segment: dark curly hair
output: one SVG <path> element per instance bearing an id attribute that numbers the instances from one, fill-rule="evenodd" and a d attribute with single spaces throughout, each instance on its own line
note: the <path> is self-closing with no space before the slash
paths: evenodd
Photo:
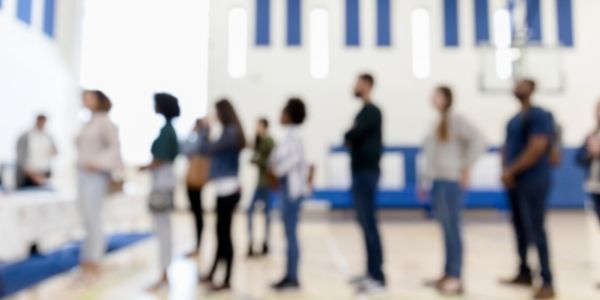
<path id="1" fill-rule="evenodd" d="M 301 99 L 297 98 L 290 98 L 284 108 L 284 113 L 289 117 L 291 122 L 295 125 L 299 125 L 303 123 L 305 119 L 307 114 L 306 112 L 306 108 L 304 103 Z"/>
<path id="2" fill-rule="evenodd" d="M 177 98 L 169 94 L 165 93 L 158 93 L 154 95 L 154 101 L 157 112 L 162 115 L 168 120 L 171 120 L 179 116 L 180 116 L 180 109 Z"/>

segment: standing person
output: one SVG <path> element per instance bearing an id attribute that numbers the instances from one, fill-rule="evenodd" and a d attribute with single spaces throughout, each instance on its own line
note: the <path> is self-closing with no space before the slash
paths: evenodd
<path id="1" fill-rule="evenodd" d="M 588 192 L 593 203 L 595 214 L 600 222 L 600 102 L 599 102 L 594 113 L 596 120 L 596 127 L 587 137 L 583 145 L 579 148 L 576 156 L 577 162 L 587 170 L 587 181 L 585 187 L 586 191 Z"/>
<path id="2" fill-rule="evenodd" d="M 528 286 L 533 285 L 533 277 L 527 261 L 528 248 L 532 243 L 537 247 L 543 283 L 535 295 L 535 299 L 551 299 L 555 296 L 547 238 L 544 224 L 547 207 L 547 199 L 551 184 L 551 143 L 555 135 L 554 122 L 550 113 L 532 104 L 532 97 L 536 88 L 536 82 L 530 79 L 524 79 L 517 82 L 514 90 L 514 94 L 521 104 L 521 110 L 508 122 L 506 140 L 503 150 L 503 157 L 504 167 L 502 180 L 508 191 L 508 196 L 512 210 L 512 221 L 515 232 L 520 263 L 518 275 L 512 279 L 501 281 L 505 284 Z"/>
<path id="3" fill-rule="evenodd" d="M 596 127 L 587 137 L 583 145 L 578 150 L 576 158 L 578 163 L 587 169 L 587 175 L 586 190 L 590 195 L 593 201 L 595 212 L 600 222 L 600 101 L 597 105 L 595 112 L 596 122 Z"/>
<path id="4" fill-rule="evenodd" d="M 210 166 L 210 161 L 206 155 L 200 151 L 200 142 L 199 134 L 202 127 L 202 120 L 198 119 L 187 141 L 182 146 L 182 152 L 187 155 L 189 163 L 188 172 L 186 178 L 186 188 L 191 210 L 193 214 L 196 233 L 196 239 L 195 248 L 188 253 L 186 257 L 198 257 L 201 243 L 204 224 L 202 202 L 202 193 L 203 187 L 207 180 Z"/>
<path id="5" fill-rule="evenodd" d="M 17 144 L 17 173 L 16 177 L 17 183 L 17 188 L 37 187 L 46 185 L 51 175 L 51 159 L 56 156 L 58 152 L 53 139 L 49 133 L 45 129 L 48 118 L 44 115 L 37 115 L 34 128 L 26 132 L 19 137 Z"/>
<path id="6" fill-rule="evenodd" d="M 225 278 L 223 284 L 219 286 L 213 284 L 212 289 L 217 291 L 230 289 L 230 282 L 233 265 L 234 250 L 231 233 L 233 214 L 240 200 L 241 190 L 240 181 L 238 177 L 240 152 L 247 146 L 243 129 L 233 106 L 228 100 L 224 99 L 216 103 L 217 117 L 223 128 L 223 132 L 217 141 L 213 142 L 209 138 L 210 128 L 206 120 L 200 133 L 201 141 L 201 149 L 211 157 L 211 168 L 210 177 L 216 187 L 217 195 L 217 224 L 216 228 L 217 234 L 217 250 L 213 265 L 207 277 L 201 281 L 212 283 L 218 266 L 221 262 L 225 264 Z"/>
<path id="7" fill-rule="evenodd" d="M 461 218 L 463 198 L 463 189 L 468 187 L 471 167 L 485 150 L 485 142 L 479 131 L 469 122 L 460 115 L 452 113 L 453 97 L 452 89 L 445 86 L 441 86 L 436 89 L 432 100 L 434 108 L 439 112 L 440 116 L 432 131 L 426 138 L 423 146 L 424 158 L 424 167 L 420 184 L 420 195 L 423 200 L 429 187 L 431 191 L 433 211 L 443 230 L 446 260 L 442 277 L 430 283 L 434 287 L 443 295 L 459 295 L 463 293 L 462 275 L 463 253 L 463 245 L 461 229 Z"/>
<path id="8" fill-rule="evenodd" d="M 265 235 L 261 255 L 267 255 L 269 251 L 270 221 L 271 199 L 270 195 L 271 189 L 271 183 L 269 175 L 267 172 L 269 158 L 275 146 L 275 142 L 269 134 L 268 128 L 269 124 L 266 118 L 262 118 L 258 120 L 254 149 L 254 154 L 251 162 L 258 167 L 258 183 L 247 213 L 249 240 L 248 257 L 253 257 L 255 254 L 253 248 L 254 243 L 253 234 L 253 215 L 256 205 L 259 201 L 263 201 L 264 205 L 265 229 Z"/>
<path id="9" fill-rule="evenodd" d="M 306 117 L 306 109 L 304 104 L 299 98 L 292 98 L 287 103 L 283 110 L 281 117 L 281 123 L 285 128 L 285 134 L 283 139 L 274 151 L 269 163 L 271 169 L 273 173 L 280 181 L 281 191 L 282 219 L 284 224 L 287 243 L 287 268 L 285 277 L 277 283 L 273 285 L 273 289 L 280 290 L 295 288 L 299 288 L 298 267 L 300 255 L 297 234 L 297 228 L 302 202 L 306 196 L 308 189 L 308 166 L 306 162 L 304 144 L 302 139 L 300 126 L 302 125 Z"/>
<path id="10" fill-rule="evenodd" d="M 372 74 L 363 74 L 358 77 L 353 94 L 362 101 L 363 106 L 355 119 L 354 125 L 345 135 L 345 144 L 350 148 L 352 179 L 352 191 L 358 222 L 362 230 L 365 242 L 367 255 L 367 276 L 354 278 L 350 281 L 357 286 L 359 293 L 372 294 L 383 293 L 386 283 L 383 271 L 383 255 L 376 212 L 377 208 L 376 198 L 377 192 L 377 186 L 380 176 L 380 161 L 383 149 L 382 136 L 382 114 L 378 107 L 372 102 L 371 93 L 375 83 Z"/>
<path id="11" fill-rule="evenodd" d="M 109 192 L 112 174 L 123 168 L 117 126 L 111 121 L 108 114 L 113 104 L 102 91 L 95 90 L 83 92 L 83 104 L 92 114 L 91 120 L 84 125 L 76 140 L 78 158 L 77 162 L 79 183 L 78 190 L 82 221 L 85 229 L 85 236 L 81 253 L 81 262 L 84 278 L 94 279 L 100 272 L 100 263 L 105 250 L 105 243 L 102 225 L 102 213 L 103 203 Z"/>
<path id="12" fill-rule="evenodd" d="M 172 255 L 172 235 L 170 214 L 174 206 L 174 192 L 176 184 L 176 177 L 173 168 L 173 163 L 179 153 L 179 146 L 176 132 L 172 124 L 173 119 L 180 115 L 180 109 L 177 98 L 169 94 L 162 93 L 154 94 L 154 105 L 156 113 L 162 115 L 165 119 L 165 123 L 158 136 L 154 141 L 151 148 L 151 153 L 153 158 L 151 163 L 140 168 L 140 171 L 150 171 L 152 174 L 152 188 L 149 201 L 149 207 L 153 217 L 155 229 L 159 244 L 160 262 L 162 273 L 161 277 L 157 283 L 152 286 L 152 289 L 156 289 L 168 284 L 168 279 L 167 270 L 170 264 Z"/>

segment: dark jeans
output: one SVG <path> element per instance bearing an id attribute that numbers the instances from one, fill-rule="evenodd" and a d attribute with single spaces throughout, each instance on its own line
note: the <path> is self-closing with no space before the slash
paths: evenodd
<path id="1" fill-rule="evenodd" d="M 529 246 L 533 244 L 537 249 L 540 262 L 541 274 L 544 284 L 552 284 L 552 276 L 547 238 L 545 228 L 545 217 L 547 206 L 547 198 L 550 188 L 550 181 L 518 183 L 516 187 L 508 192 L 509 199 L 512 210 L 512 220 L 517 242 L 517 248 L 520 261 L 519 274 L 523 276 L 531 276 L 531 270 L 527 261 L 527 254 Z"/>
<path id="2" fill-rule="evenodd" d="M 381 173 L 377 171 L 363 171 L 361 172 L 353 172 L 352 179 L 352 191 L 357 219 L 362 230 L 365 242 L 367 255 L 367 275 L 371 278 L 384 284 L 385 282 L 385 277 L 382 270 L 383 264 L 383 253 L 380 236 L 378 228 L 378 222 L 376 213 L 377 207 L 376 199 L 377 185 Z"/>
<path id="3" fill-rule="evenodd" d="M 240 192 L 226 196 L 221 196 L 217 197 L 217 205 L 216 209 L 217 213 L 217 224 L 216 228 L 217 238 L 217 247 L 216 256 L 211 270 L 208 276 L 209 279 L 213 279 L 215 273 L 219 263 L 222 261 L 226 264 L 226 273 L 224 283 L 225 285 L 229 285 L 232 271 L 234 252 L 231 231 L 233 214 L 240 200 Z"/>
<path id="4" fill-rule="evenodd" d="M 256 205 L 260 201 L 264 201 L 265 232 L 265 243 L 268 242 L 270 234 L 270 214 L 272 203 L 270 196 L 270 191 L 269 187 L 265 186 L 258 186 L 255 192 L 248 210 L 247 215 L 249 239 L 251 246 L 253 242 L 253 215 Z"/>
<path id="5" fill-rule="evenodd" d="M 194 216 L 196 231 L 196 251 L 200 248 L 202 236 L 204 225 L 203 217 L 202 198 L 201 199 L 202 193 L 202 189 L 192 188 L 188 187 L 187 192 L 191 210 Z"/>
<path id="6" fill-rule="evenodd" d="M 444 234 L 445 254 L 445 261 L 444 274 L 456 278 L 460 278 L 462 274 L 463 248 L 461 229 L 462 192 L 458 182 L 442 181 L 435 181 L 432 188 L 433 206 L 434 213 L 442 228 Z"/>
<path id="7" fill-rule="evenodd" d="M 594 203 L 594 209 L 598 218 L 599 222 L 600 220 L 600 194 L 594 194 L 590 196 L 592 196 L 592 199 Z"/>
<path id="8" fill-rule="evenodd" d="M 301 208 L 302 199 L 293 199 L 286 195 L 282 199 L 282 218 L 284 225 L 287 242 L 287 267 L 286 278 L 294 281 L 298 280 L 298 269 L 300 254 L 299 244 L 297 234 L 297 230 Z"/>

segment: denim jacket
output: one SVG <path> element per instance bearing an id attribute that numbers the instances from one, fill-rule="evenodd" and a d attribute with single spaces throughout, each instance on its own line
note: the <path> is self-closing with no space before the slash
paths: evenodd
<path id="1" fill-rule="evenodd" d="M 239 156 L 242 149 L 240 142 L 240 132 L 234 125 L 229 125 L 224 128 L 222 134 L 217 141 L 211 141 L 209 138 L 209 132 L 206 128 L 201 130 L 199 134 L 201 140 L 199 149 L 201 153 L 205 153 L 211 157 L 210 179 L 217 179 L 227 177 L 238 176 L 239 164 Z"/>

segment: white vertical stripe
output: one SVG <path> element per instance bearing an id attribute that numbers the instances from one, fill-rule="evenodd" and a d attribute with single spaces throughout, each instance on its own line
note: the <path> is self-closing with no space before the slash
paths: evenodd
<path id="1" fill-rule="evenodd" d="M 377 23 L 376 10 L 377 0 L 359 0 L 359 6 L 360 18 L 359 22 L 360 40 L 360 46 L 365 49 L 372 49 L 376 48 L 377 41 L 376 24 Z"/>
<path id="2" fill-rule="evenodd" d="M 549 46 L 553 46 L 558 45 L 557 14 L 556 0 L 546 0 L 544 1 L 540 1 L 541 9 L 542 30 L 543 38 L 543 44 Z"/>
<path id="3" fill-rule="evenodd" d="M 43 28 L 44 8 L 45 0 L 32 0 L 32 4 L 31 11 L 32 21 L 31 25 L 34 30 L 35 31 L 41 33 L 43 32 Z"/>

